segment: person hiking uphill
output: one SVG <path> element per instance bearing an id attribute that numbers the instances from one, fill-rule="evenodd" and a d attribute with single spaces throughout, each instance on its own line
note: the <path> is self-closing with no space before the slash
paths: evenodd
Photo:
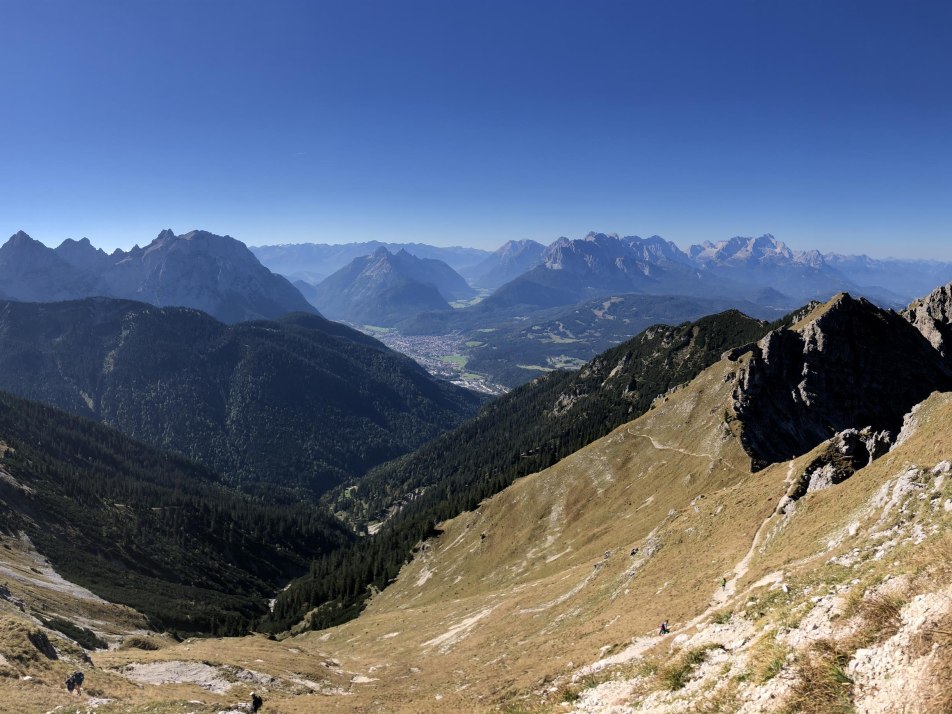
<path id="1" fill-rule="evenodd" d="M 255 692 L 251 692 L 251 710 L 253 714 L 256 714 L 262 706 L 263 702 L 262 698 Z"/>
<path id="2" fill-rule="evenodd" d="M 669 634 L 670 631 L 667 620 L 665 620 L 660 624 L 659 629 L 659 637 L 664 635 Z"/>

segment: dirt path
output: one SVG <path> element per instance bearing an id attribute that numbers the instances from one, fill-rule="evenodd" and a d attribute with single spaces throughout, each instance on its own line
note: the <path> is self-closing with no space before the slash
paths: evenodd
<path id="1" fill-rule="evenodd" d="M 715 461 L 715 457 L 709 454 L 693 452 L 677 447 L 661 444 L 652 436 L 646 434 L 636 433 L 629 428 L 628 433 L 633 436 L 648 439 L 654 448 L 658 450 L 669 450 L 698 458 L 706 459 L 711 461 Z"/>
<path id="2" fill-rule="evenodd" d="M 732 598 L 735 594 L 738 581 L 748 573 L 750 564 L 768 529 L 772 524 L 772 519 L 776 512 L 772 512 L 762 523 L 755 534 L 749 549 L 742 559 L 735 564 L 731 576 L 724 585 L 714 592 L 713 600 L 716 605 L 722 604 Z"/>
<path id="3" fill-rule="evenodd" d="M 684 637 L 686 632 L 708 620 L 727 602 L 738 595 L 737 584 L 749 571 L 750 565 L 766 533 L 773 523 L 773 518 L 776 513 L 775 508 L 761 524 L 755 533 L 748 551 L 733 567 L 731 576 L 723 586 L 716 589 L 709 605 L 705 610 L 664 637 L 652 636 L 635 637 L 625 649 L 579 669 L 573 675 L 572 680 L 577 682 L 580 678 L 610 666 L 625 663 L 643 655 L 656 646 L 671 641 L 679 636 Z M 743 590 L 739 595 L 745 595 L 759 587 L 782 583 L 784 576 L 782 571 L 775 571 L 766 575 Z M 674 450 L 696 457 L 714 458 L 704 454 L 697 454 L 672 447 L 668 447 L 658 444 L 652 437 L 628 431 L 634 436 L 643 436 L 650 439 L 654 448 Z M 796 463 L 791 462 L 787 476 L 788 482 L 792 475 Z"/>

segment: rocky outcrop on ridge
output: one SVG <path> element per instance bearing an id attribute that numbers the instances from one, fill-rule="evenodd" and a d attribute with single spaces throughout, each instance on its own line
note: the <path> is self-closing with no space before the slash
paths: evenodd
<path id="1" fill-rule="evenodd" d="M 889 451 L 894 435 L 887 431 L 875 432 L 868 427 L 861 429 L 847 429 L 837 434 L 803 470 L 800 476 L 793 481 L 787 493 L 778 506 L 777 511 L 789 513 L 797 500 L 809 493 L 829 488 L 848 479 L 857 471 L 867 466 L 875 460 Z"/>
<path id="2" fill-rule="evenodd" d="M 948 358 L 952 357 L 952 284 L 939 287 L 927 296 L 912 303 L 907 309 L 902 312 L 902 316 L 917 328 L 936 350 L 944 357 Z"/>
<path id="3" fill-rule="evenodd" d="M 900 429 L 904 414 L 934 391 L 952 389 L 952 370 L 932 344 L 912 324 L 894 312 L 882 310 L 864 299 L 854 299 L 844 292 L 791 327 L 772 331 L 757 344 L 738 375 L 733 407 L 742 424 L 742 442 L 756 469 L 803 453 L 837 433 L 861 424 L 875 431 L 886 430 L 894 434 Z"/>

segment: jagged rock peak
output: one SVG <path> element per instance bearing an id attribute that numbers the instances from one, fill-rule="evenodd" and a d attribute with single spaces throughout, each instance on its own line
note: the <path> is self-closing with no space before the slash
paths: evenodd
<path id="1" fill-rule="evenodd" d="M 827 302 L 816 306 L 793 325 L 772 331 L 759 342 L 738 375 L 733 394 L 734 410 L 742 424 L 742 443 L 756 468 L 808 451 L 837 432 L 867 424 L 875 431 L 899 432 L 905 412 L 936 390 L 952 389 L 952 370 L 923 336 L 911 324 L 892 311 L 882 310 L 864 299 L 855 299 L 843 292 Z"/>
<path id="2" fill-rule="evenodd" d="M 928 295 L 910 304 L 901 314 L 906 319 L 922 334 L 943 357 L 949 358 L 952 354 L 952 283 L 936 289 Z"/>
<path id="3" fill-rule="evenodd" d="M 161 231 L 158 235 L 156 239 L 158 241 L 173 240 L 177 237 L 170 227 Z"/>
<path id="4" fill-rule="evenodd" d="M 497 248 L 496 253 L 505 255 L 508 254 L 517 254 L 533 248 L 543 249 L 544 247 L 536 241 L 529 239 L 521 239 L 519 240 L 509 240 L 498 249 Z"/>
<path id="5" fill-rule="evenodd" d="M 12 245 L 25 244 L 37 244 L 40 242 L 33 239 L 23 230 L 19 230 L 9 238 L 8 243 Z"/>
<path id="6" fill-rule="evenodd" d="M 595 231 L 590 231 L 584 238 L 585 241 L 596 241 L 612 239 L 617 240 L 619 239 L 619 235 L 616 233 L 606 233 Z"/>

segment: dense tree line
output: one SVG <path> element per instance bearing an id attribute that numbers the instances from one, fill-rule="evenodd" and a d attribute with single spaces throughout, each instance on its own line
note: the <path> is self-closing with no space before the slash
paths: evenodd
<path id="1" fill-rule="evenodd" d="M 657 326 L 606 352 L 575 373 L 557 372 L 541 377 L 488 404 L 474 418 L 410 454 L 376 469 L 352 486 L 336 491 L 334 506 L 357 524 L 382 518 L 392 509 L 397 511 L 376 534 L 314 561 L 309 572 L 279 596 L 272 614 L 265 620 L 265 627 L 278 631 L 294 624 L 311 611 L 309 626 L 319 628 L 343 621 L 358 614 L 371 589 L 385 587 L 409 558 L 415 545 L 436 532 L 436 524 L 476 507 L 482 500 L 502 490 L 518 478 L 545 468 L 646 411 L 657 396 L 697 375 L 730 348 L 760 339 L 772 326 L 735 311 L 729 311 L 675 327 Z"/>
<path id="2" fill-rule="evenodd" d="M 109 600 L 131 606 L 148 615 L 155 627 L 185 633 L 231 634 L 245 632 L 266 612 L 267 599 L 290 579 L 307 571 L 308 563 L 318 555 L 341 549 L 353 539 L 348 530 L 322 510 L 305 504 L 278 507 L 239 493 L 221 483 L 221 477 L 199 465 L 142 444 L 100 424 L 0 392 L 0 467 L 10 478 L 0 479 L 0 526 L 9 533 L 25 532 L 58 572 Z"/>

